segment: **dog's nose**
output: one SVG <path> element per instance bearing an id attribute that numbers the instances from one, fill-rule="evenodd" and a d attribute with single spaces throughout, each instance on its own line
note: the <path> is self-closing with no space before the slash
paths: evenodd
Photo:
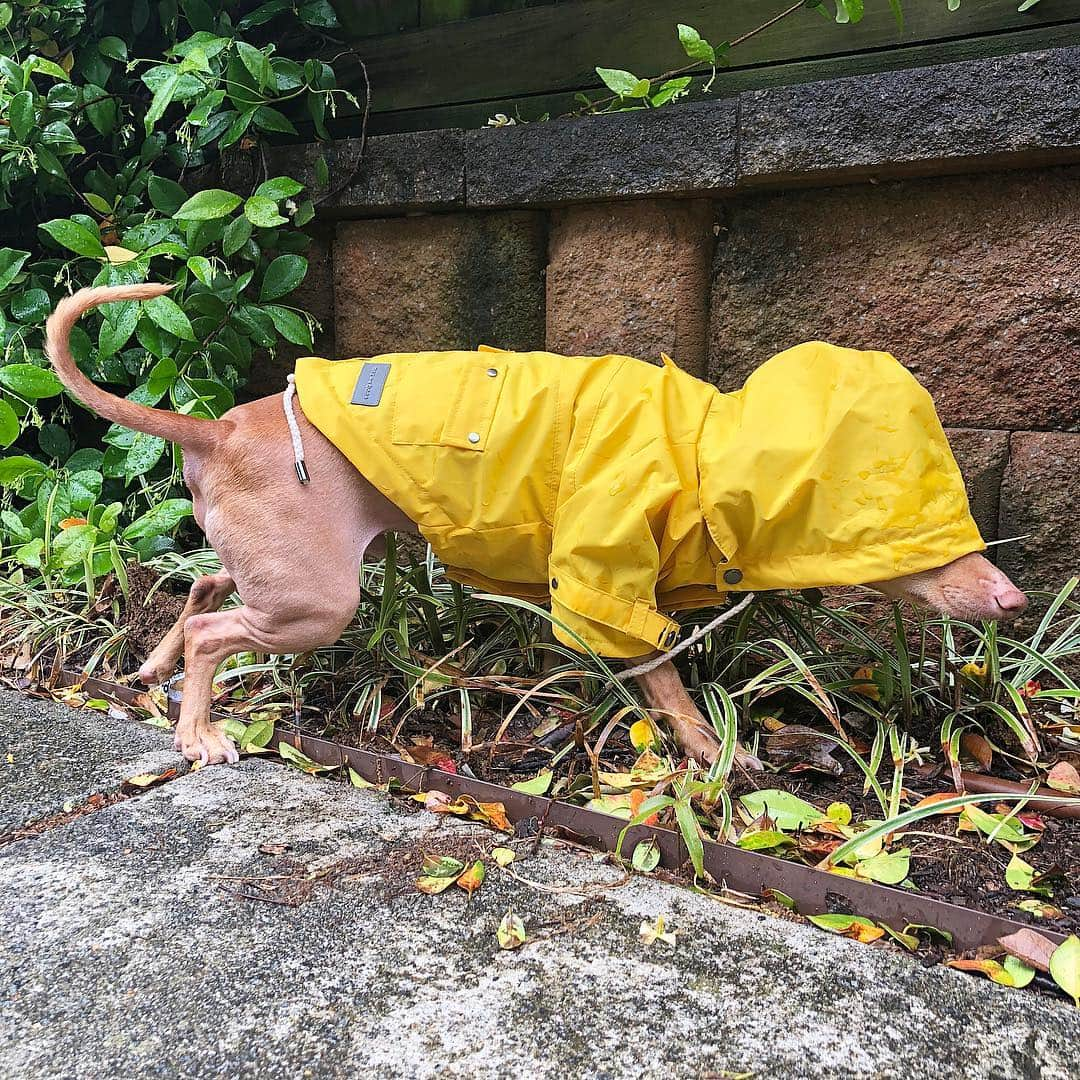
<path id="1" fill-rule="evenodd" d="M 995 592 L 994 599 L 999 609 L 1009 615 L 1018 615 L 1024 611 L 1029 603 L 1025 594 L 1010 583 L 1000 586 Z"/>

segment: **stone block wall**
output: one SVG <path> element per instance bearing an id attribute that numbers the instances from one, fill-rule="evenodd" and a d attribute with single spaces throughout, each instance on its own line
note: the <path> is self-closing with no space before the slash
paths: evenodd
<path id="1" fill-rule="evenodd" d="M 1080 570 L 1080 96 L 1080 49 L 995 61 L 996 93 L 968 99 L 958 121 L 947 88 L 984 79 L 986 61 L 744 95 L 748 99 L 499 132 L 431 132 L 373 139 L 359 168 L 346 144 L 335 152 L 347 162 L 349 186 L 327 209 L 311 250 L 312 270 L 301 300 L 325 323 L 319 350 L 339 357 L 390 351 L 494 346 L 575 354 L 622 352 L 655 361 L 665 351 L 685 368 L 725 389 L 735 388 L 756 365 L 788 346 L 811 339 L 892 352 L 931 390 L 968 485 L 973 511 L 986 539 L 1024 538 L 991 551 L 1024 588 L 1055 588 Z M 873 92 L 879 104 L 873 138 L 846 156 L 833 103 Z M 924 145 L 910 126 L 920 118 L 900 102 L 895 132 L 880 123 L 892 77 L 923 106 Z M 815 101 L 826 110 L 825 140 L 794 125 L 793 97 L 812 122 Z M 279 387 L 292 358 L 283 354 L 260 373 L 260 385 Z M 304 147 L 274 164 L 285 168 L 311 167 L 312 150 Z M 682 165 L 671 155 L 690 138 Z M 959 126 L 949 151 L 948 125 Z"/>

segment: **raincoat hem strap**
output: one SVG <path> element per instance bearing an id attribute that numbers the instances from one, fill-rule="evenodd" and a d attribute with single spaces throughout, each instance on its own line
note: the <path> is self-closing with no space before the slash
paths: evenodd
<path id="1" fill-rule="evenodd" d="M 597 589 L 562 573 L 554 572 L 552 580 L 552 599 L 582 617 L 597 622 L 657 648 L 670 648 L 677 638 L 680 628 L 679 624 L 660 613 L 650 601 L 641 598 L 631 601 Z"/>

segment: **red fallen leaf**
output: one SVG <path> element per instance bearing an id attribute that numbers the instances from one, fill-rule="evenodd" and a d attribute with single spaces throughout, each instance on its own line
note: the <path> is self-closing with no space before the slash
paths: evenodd
<path id="1" fill-rule="evenodd" d="M 1080 773 L 1071 763 L 1064 761 L 1059 761 L 1047 772 L 1046 783 L 1052 789 L 1070 794 L 1080 794 Z"/>
<path id="2" fill-rule="evenodd" d="M 965 732 L 961 737 L 960 745 L 963 752 L 977 763 L 982 771 L 986 772 L 991 768 L 993 755 L 992 748 L 984 736 L 974 732 Z"/>
<path id="3" fill-rule="evenodd" d="M 1049 963 L 1056 946 L 1050 939 L 1032 929 L 1025 928 L 998 939 L 998 944 L 1011 954 L 1029 966 L 1045 972 L 1049 972 Z"/>
<path id="4" fill-rule="evenodd" d="M 838 839 L 829 840 L 825 839 L 815 840 L 804 834 L 799 837 L 798 846 L 799 851 L 814 858 L 823 858 L 831 854 L 841 845 L 842 841 Z"/>
<path id="5" fill-rule="evenodd" d="M 421 745 L 415 745 L 408 748 L 408 754 L 416 763 L 456 774 L 458 770 L 456 764 L 444 751 Z"/>
<path id="6" fill-rule="evenodd" d="M 1029 811 L 1013 814 L 1014 806 L 1006 803 L 998 803 L 993 806 L 994 813 L 1005 815 L 1012 815 L 1013 819 L 1036 831 L 1044 831 L 1046 827 L 1044 819 L 1039 814 Z"/>
<path id="7" fill-rule="evenodd" d="M 1022 697 L 1030 698 L 1042 690 L 1041 684 L 1036 680 L 1030 680 L 1025 683 L 1024 687 L 1018 691 Z"/>

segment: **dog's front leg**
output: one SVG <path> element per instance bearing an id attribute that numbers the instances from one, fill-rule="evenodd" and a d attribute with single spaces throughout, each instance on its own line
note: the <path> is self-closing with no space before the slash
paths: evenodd
<path id="1" fill-rule="evenodd" d="M 704 718 L 690 697 L 674 664 L 668 661 L 650 671 L 635 677 L 644 695 L 649 709 L 658 713 L 668 722 L 682 751 L 689 757 L 704 765 L 710 765 L 721 751 L 721 744 L 710 724 Z M 735 754 L 735 762 L 747 770 L 761 770 L 763 766 L 759 759 L 737 744 Z"/>
<path id="2" fill-rule="evenodd" d="M 213 575 L 202 576 L 192 584 L 189 595 L 181 614 L 139 669 L 139 678 L 145 685 L 152 686 L 161 684 L 171 677 L 184 651 L 184 628 L 187 620 L 193 616 L 209 612 L 216 612 L 235 589 L 235 583 L 227 572 L 223 571 Z"/>

